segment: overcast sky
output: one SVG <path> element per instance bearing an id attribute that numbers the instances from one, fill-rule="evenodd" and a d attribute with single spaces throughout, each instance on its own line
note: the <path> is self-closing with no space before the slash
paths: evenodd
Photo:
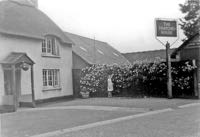
<path id="1" fill-rule="evenodd" d="M 94 38 L 101 41 L 105 41 L 121 52 L 131 52 L 161 49 L 165 47 L 158 42 L 155 38 L 154 23 L 155 18 L 179 18 L 184 16 L 180 11 L 180 8 L 178 4 L 186 2 L 183 0 L 39 0 L 39 9 L 45 13 L 59 26 L 65 31 L 80 35 L 91 38 Z M 177 42 L 177 43 L 171 47 L 178 47 L 182 42 Z M 182 39 L 184 35 L 180 35 L 180 39 Z"/>

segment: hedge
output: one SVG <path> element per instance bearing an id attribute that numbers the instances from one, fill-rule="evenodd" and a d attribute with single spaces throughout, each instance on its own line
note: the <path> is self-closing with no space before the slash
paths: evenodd
<path id="1" fill-rule="evenodd" d="M 116 65 L 95 65 L 82 69 L 80 83 L 81 92 L 83 90 L 89 91 L 91 96 L 98 97 L 107 96 L 107 78 L 109 74 L 113 74 L 112 80 L 114 84 L 114 95 L 119 96 L 150 96 L 167 97 L 167 68 L 165 62 L 156 61 L 152 63 L 144 62 L 136 62 L 131 65 L 120 66 Z M 172 76 L 173 82 L 172 80 L 173 90 L 173 96 L 193 95 L 193 71 L 197 68 L 188 61 L 185 62 L 180 62 L 172 63 Z"/>

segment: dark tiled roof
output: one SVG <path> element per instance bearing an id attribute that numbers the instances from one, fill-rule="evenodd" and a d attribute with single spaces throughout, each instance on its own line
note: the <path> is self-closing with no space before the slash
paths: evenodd
<path id="1" fill-rule="evenodd" d="M 174 51 L 171 56 L 173 58 L 175 58 L 178 52 L 183 49 L 190 45 L 190 43 L 192 47 L 192 43 L 200 43 L 200 37 L 199 33 L 196 33 L 196 34 L 187 40 Z"/>
<path id="2" fill-rule="evenodd" d="M 62 42 L 67 43 L 73 43 L 70 39 L 66 37 L 64 33 L 51 19 L 39 10 L 31 5 L 25 2 L 27 0 L 22 0 L 19 2 L 5 0 L 0 2 L 0 31 L 1 33 L 12 34 L 20 36 L 23 36 L 36 38 L 43 39 L 45 35 L 54 35 L 58 37 Z"/>
<path id="3" fill-rule="evenodd" d="M 118 64 L 120 65 L 129 64 L 128 60 L 123 56 L 122 57 L 121 53 L 108 44 L 108 43 L 92 39 L 84 37 L 66 32 L 66 36 L 70 38 L 75 44 L 75 46 L 73 46 L 73 52 L 75 53 L 83 59 L 90 64 Z"/>
<path id="4" fill-rule="evenodd" d="M 124 53 L 123 55 L 132 63 L 136 61 L 143 61 L 152 62 L 159 58 L 160 59 L 163 61 L 167 60 L 166 59 L 166 50 L 164 49 L 160 49 L 162 50 L 147 51 L 140 52 Z M 176 49 L 170 49 L 170 55 L 174 50 Z"/>

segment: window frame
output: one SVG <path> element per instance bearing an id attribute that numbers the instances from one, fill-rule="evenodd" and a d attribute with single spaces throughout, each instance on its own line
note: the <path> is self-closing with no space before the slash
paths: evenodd
<path id="1" fill-rule="evenodd" d="M 42 81 L 43 85 L 42 83 L 43 89 L 54 89 L 59 88 L 61 87 L 60 82 L 61 84 L 60 77 L 60 69 L 42 69 L 42 79 L 43 77 Z"/>
<path id="2" fill-rule="evenodd" d="M 59 46 L 58 46 L 56 37 L 46 37 L 46 38 L 42 40 L 42 56 L 58 57 L 60 57 L 59 48 Z"/>

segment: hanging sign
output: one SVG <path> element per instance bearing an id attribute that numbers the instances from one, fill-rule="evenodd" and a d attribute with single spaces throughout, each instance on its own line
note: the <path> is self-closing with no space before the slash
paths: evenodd
<path id="1" fill-rule="evenodd" d="M 156 37 L 177 37 L 177 21 L 175 20 L 168 20 L 160 19 L 156 19 Z"/>

